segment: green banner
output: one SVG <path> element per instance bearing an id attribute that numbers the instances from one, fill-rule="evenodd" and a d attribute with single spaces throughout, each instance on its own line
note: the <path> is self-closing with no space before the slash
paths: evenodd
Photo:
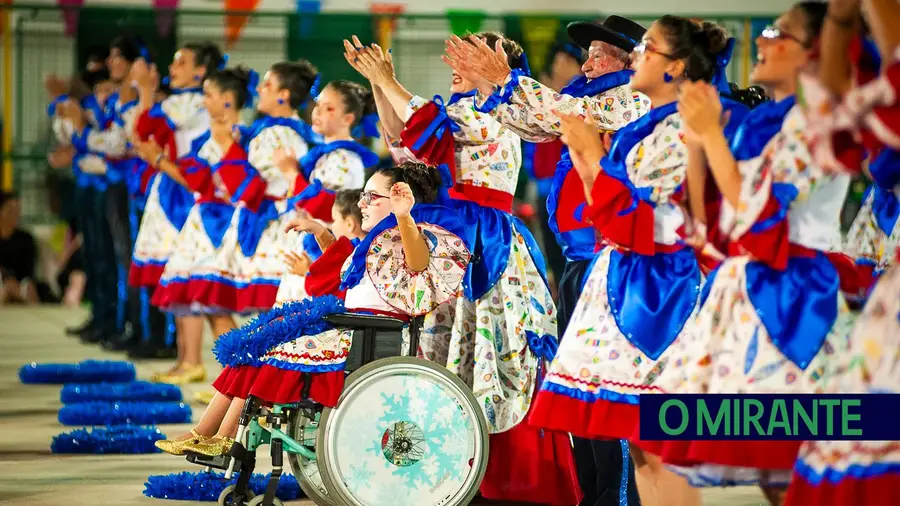
<path id="1" fill-rule="evenodd" d="M 483 11 L 471 10 L 447 10 L 446 13 L 449 21 L 451 32 L 456 35 L 460 36 L 480 31 L 482 25 L 484 20 L 487 16 Z"/>

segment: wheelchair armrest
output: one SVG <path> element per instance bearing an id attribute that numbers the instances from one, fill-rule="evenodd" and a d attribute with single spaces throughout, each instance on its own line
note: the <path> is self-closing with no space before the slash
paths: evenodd
<path id="1" fill-rule="evenodd" d="M 350 328 L 355 330 L 359 330 L 372 328 L 377 330 L 398 331 L 407 326 L 407 322 L 403 320 L 391 317 L 376 315 L 370 315 L 349 313 L 327 315 L 324 319 L 328 322 L 338 327 Z"/>

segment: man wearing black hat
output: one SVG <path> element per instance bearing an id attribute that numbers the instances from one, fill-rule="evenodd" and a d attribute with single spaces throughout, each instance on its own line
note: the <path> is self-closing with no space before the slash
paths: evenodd
<path id="1" fill-rule="evenodd" d="M 478 90 L 480 110 L 487 112 L 528 142 L 551 142 L 559 137 L 559 120 L 554 111 L 591 117 L 602 132 L 612 133 L 650 111 L 650 99 L 630 89 L 630 54 L 646 30 L 637 23 L 619 16 L 609 16 L 603 23 L 578 22 L 568 25 L 569 36 L 582 48 L 588 51 L 588 58 L 582 67 L 584 75 L 558 93 L 531 78 L 512 71 L 503 61 L 502 54 L 489 50 L 464 48 L 468 53 L 462 58 L 448 57 L 455 71 L 475 82 L 485 80 L 494 84 L 494 89 Z M 597 247 L 596 231 L 582 219 L 582 211 L 586 205 L 584 189 L 577 172 L 573 170 L 567 149 L 563 149 L 547 202 L 550 226 L 567 260 L 559 288 L 558 319 L 560 337 L 564 334 Z M 639 504 L 631 459 L 619 441 L 599 441 L 574 438 L 579 480 L 585 496 L 583 505 L 595 506 L 618 505 L 621 486 L 627 481 L 627 500 L 629 505 Z"/>

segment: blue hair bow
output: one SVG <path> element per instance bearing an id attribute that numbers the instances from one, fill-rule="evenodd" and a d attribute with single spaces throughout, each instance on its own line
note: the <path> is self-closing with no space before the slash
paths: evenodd
<path id="1" fill-rule="evenodd" d="M 252 107 L 258 95 L 257 89 L 259 84 L 259 75 L 256 71 L 251 69 L 248 73 L 248 80 L 246 88 L 248 98 L 245 104 L 245 107 Z"/>
<path id="2" fill-rule="evenodd" d="M 438 191 L 437 203 L 447 205 L 450 201 L 449 189 L 454 186 L 455 182 L 447 164 L 441 164 L 436 167 L 441 181 L 441 185 Z"/>
<path id="3" fill-rule="evenodd" d="M 353 129 L 352 136 L 358 138 L 364 136 L 374 138 L 380 138 L 380 133 L 378 127 L 379 118 L 377 113 L 371 113 L 362 117 L 358 125 Z"/>
<path id="4" fill-rule="evenodd" d="M 221 70 L 220 71 L 225 69 L 229 60 L 229 56 L 227 53 L 222 55 L 222 58 L 217 67 L 217 70 Z"/>
<path id="5" fill-rule="evenodd" d="M 712 82 L 712 84 L 720 91 L 718 92 L 727 94 L 731 92 L 730 85 L 726 73 L 726 69 L 732 58 L 736 40 L 733 38 L 729 38 L 725 48 L 716 55 L 716 70 Z"/>
<path id="6" fill-rule="evenodd" d="M 520 57 L 520 63 L 519 68 L 523 71 L 526 76 L 531 77 L 531 72 L 526 53 L 525 54 L 524 49 Z"/>
<path id="7" fill-rule="evenodd" d="M 145 61 L 148 65 L 152 63 L 152 61 L 148 48 L 141 44 L 139 44 L 138 47 L 140 57 Z"/>
<path id="8" fill-rule="evenodd" d="M 309 92 L 309 96 L 312 100 L 316 100 L 320 92 L 319 88 L 321 84 L 321 74 L 317 74 L 313 83 L 310 88 Z M 300 109 L 305 109 L 308 103 L 304 102 Z"/>

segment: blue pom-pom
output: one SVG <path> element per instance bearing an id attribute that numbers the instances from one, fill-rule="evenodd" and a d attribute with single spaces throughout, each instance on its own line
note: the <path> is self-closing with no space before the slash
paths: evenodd
<path id="1" fill-rule="evenodd" d="M 115 426 L 113 427 L 96 427 L 89 431 L 87 428 L 80 429 L 54 436 L 51 446 L 52 453 L 69 454 L 135 454 L 158 453 L 159 449 L 155 447 L 154 442 L 166 438 L 156 427 L 124 426 Z"/>
<path id="2" fill-rule="evenodd" d="M 263 313 L 239 328 L 228 332 L 220 336 L 215 343 L 213 351 L 218 361 L 224 366 L 256 365 L 269 349 L 302 336 L 319 334 L 334 327 L 324 320 L 325 316 L 342 313 L 346 310 L 341 299 L 331 295 L 291 302 Z"/>
<path id="3" fill-rule="evenodd" d="M 182 401 L 182 392 L 178 386 L 166 384 L 157 384 L 141 381 L 124 383 L 67 384 L 63 386 L 60 396 L 62 403 L 67 404 L 96 401 L 130 401 L 159 402 L 163 401 L 178 402 Z"/>
<path id="4" fill-rule="evenodd" d="M 72 426 L 87 426 L 100 425 L 104 426 L 129 425 L 174 424 L 191 422 L 191 408 L 185 404 L 172 402 L 160 403 L 134 402 L 85 402 L 65 405 L 59 412 L 58 417 L 61 424 Z"/>
<path id="5" fill-rule="evenodd" d="M 136 372 L 133 364 L 128 362 L 114 361 L 103 361 L 88 360 L 75 364 L 38 364 L 33 362 L 22 367 L 19 371 L 19 377 L 22 382 L 28 384 L 96 383 L 103 382 L 125 382 L 134 381 L 136 377 Z"/>
<path id="6" fill-rule="evenodd" d="M 175 474 L 150 476 L 145 484 L 144 495 L 149 497 L 173 500 L 202 501 L 215 502 L 225 487 L 236 482 L 237 477 L 227 481 L 222 473 L 192 472 L 184 472 Z M 303 496 L 295 477 L 289 474 L 283 474 L 280 478 L 275 496 L 283 501 L 290 501 L 298 499 Z M 262 495 L 265 491 L 269 475 L 253 474 L 249 483 L 249 488 L 257 495 Z"/>

